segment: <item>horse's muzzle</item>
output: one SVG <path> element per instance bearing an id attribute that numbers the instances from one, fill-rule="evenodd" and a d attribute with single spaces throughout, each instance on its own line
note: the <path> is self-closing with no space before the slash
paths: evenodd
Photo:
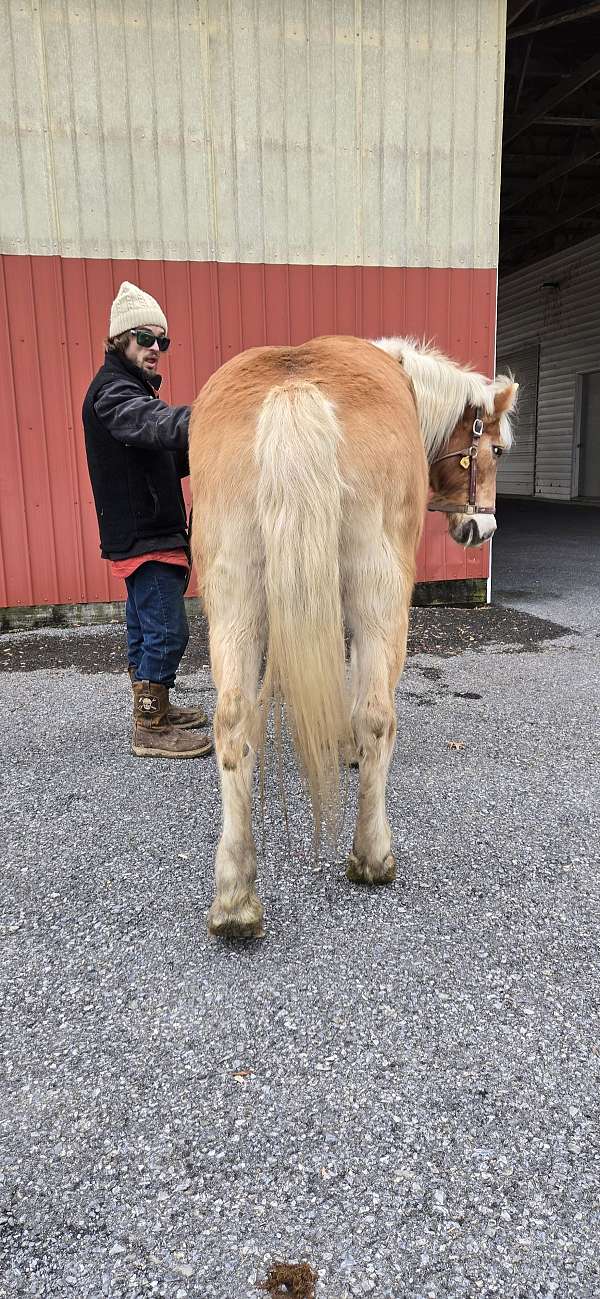
<path id="1" fill-rule="evenodd" d="M 455 541 L 463 546 L 472 548 L 482 545 L 491 538 L 496 530 L 497 524 L 493 514 L 475 514 L 471 515 L 456 513 L 449 516 L 449 528 L 450 534 Z"/>

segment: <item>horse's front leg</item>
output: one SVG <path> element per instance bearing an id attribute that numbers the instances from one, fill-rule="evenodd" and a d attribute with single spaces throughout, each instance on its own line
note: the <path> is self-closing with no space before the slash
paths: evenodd
<path id="1" fill-rule="evenodd" d="M 243 939 L 264 936 L 263 907 L 256 893 L 256 851 L 252 831 L 252 796 L 254 767 L 259 724 L 257 697 L 261 644 L 236 637 L 232 638 L 236 654 L 218 649 L 215 657 L 221 660 L 218 698 L 214 721 L 215 747 L 219 766 L 223 812 L 223 828 L 216 855 L 215 872 L 215 896 L 208 915 L 208 929 L 211 934 Z M 211 626 L 211 651 L 213 647 L 213 630 Z"/>

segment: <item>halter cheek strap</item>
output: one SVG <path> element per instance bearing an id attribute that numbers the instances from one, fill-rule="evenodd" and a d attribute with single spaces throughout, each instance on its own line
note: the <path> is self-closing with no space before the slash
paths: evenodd
<path id="1" fill-rule="evenodd" d="M 432 504 L 428 506 L 429 511 L 450 513 L 475 514 L 495 514 L 495 507 L 483 507 L 477 503 L 477 463 L 480 440 L 484 430 L 483 415 L 482 408 L 477 408 L 476 417 L 473 424 L 471 445 L 467 448 L 444 454 L 433 461 L 431 467 L 445 460 L 460 457 L 460 463 L 462 467 L 469 470 L 469 491 L 467 503 Z"/>

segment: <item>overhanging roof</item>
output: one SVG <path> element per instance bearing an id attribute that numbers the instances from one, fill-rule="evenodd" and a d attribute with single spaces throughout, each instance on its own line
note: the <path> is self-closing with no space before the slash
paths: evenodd
<path id="1" fill-rule="evenodd" d="M 510 272 L 600 232 L 600 0 L 508 0 L 500 239 L 500 274 Z"/>

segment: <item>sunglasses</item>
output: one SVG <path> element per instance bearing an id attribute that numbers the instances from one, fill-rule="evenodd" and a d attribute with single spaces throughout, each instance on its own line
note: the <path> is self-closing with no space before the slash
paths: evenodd
<path id="1" fill-rule="evenodd" d="M 141 329 L 133 329 L 129 331 L 131 335 L 135 337 L 137 343 L 140 347 L 147 348 L 151 348 L 156 343 L 160 352 L 166 352 L 170 345 L 170 338 L 163 336 L 158 337 L 149 331 Z"/>

